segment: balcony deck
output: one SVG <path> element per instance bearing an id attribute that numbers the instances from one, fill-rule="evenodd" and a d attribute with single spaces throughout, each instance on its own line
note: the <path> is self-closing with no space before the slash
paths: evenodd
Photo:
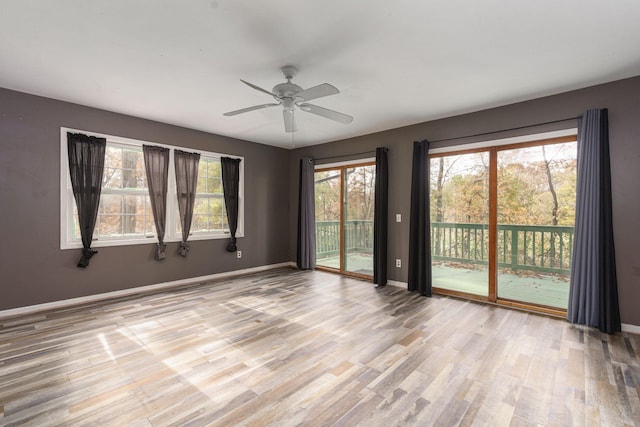
<path id="1" fill-rule="evenodd" d="M 569 289 L 569 281 L 557 276 L 542 274 L 535 274 L 519 275 L 501 272 L 498 276 L 497 290 L 499 298 L 520 301 L 563 309 L 567 308 Z M 480 269 L 456 268 L 444 265 L 432 265 L 433 286 L 455 291 L 487 296 L 487 285 L 488 275 L 486 269 Z"/>
<path id="2" fill-rule="evenodd" d="M 519 275 L 507 273 L 500 273 L 498 281 L 498 294 L 499 298 L 517 301 L 525 301 L 535 304 L 563 309 L 567 307 L 569 288 L 568 280 L 552 275 L 530 273 L 528 271 L 526 275 Z M 486 268 L 476 268 L 476 269 L 456 267 L 441 264 L 432 266 L 432 275 L 434 287 L 444 288 L 449 290 L 477 295 L 487 296 L 487 273 Z M 351 271 L 372 275 L 372 255 L 350 254 L 348 260 Z M 317 260 L 319 265 L 335 268 L 339 268 L 339 257 L 335 256 Z"/>

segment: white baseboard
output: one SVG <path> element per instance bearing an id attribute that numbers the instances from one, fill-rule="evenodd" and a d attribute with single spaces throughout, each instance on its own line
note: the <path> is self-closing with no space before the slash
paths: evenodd
<path id="1" fill-rule="evenodd" d="M 624 324 L 624 322 L 621 326 L 622 332 L 632 333 L 635 334 L 640 335 L 640 326 L 636 325 L 628 324 Z"/>
<path id="2" fill-rule="evenodd" d="M 621 326 L 622 332 L 630 333 L 640 335 L 640 326 L 636 325 L 628 324 L 624 324 L 624 322 Z M 407 282 L 398 281 L 392 280 L 388 280 L 387 283 L 389 285 L 398 287 L 402 287 L 406 289 L 408 285 Z"/>
<path id="3" fill-rule="evenodd" d="M 46 310 L 68 307 L 81 304 L 145 293 L 170 288 L 198 283 L 241 275 L 254 273 L 284 267 L 296 267 L 296 264 L 292 262 L 285 262 L 283 263 L 268 265 L 201 276 L 144 286 L 104 293 L 81 297 L 10 309 L 0 311 L 0 319 L 20 315 L 25 315 Z"/>
<path id="4" fill-rule="evenodd" d="M 403 287 L 405 288 L 409 285 L 405 282 L 398 281 L 392 280 L 387 280 L 387 284 L 392 286 L 399 287 Z"/>
<path id="5" fill-rule="evenodd" d="M 283 267 L 296 267 L 296 262 L 285 262 L 281 263 L 225 272 L 167 282 L 104 293 L 58 301 L 4 310 L 0 310 L 0 319 L 10 317 L 21 315 L 26 315 L 47 310 L 67 307 L 104 300 L 145 293 L 181 286 L 188 285 L 247 274 L 255 273 Z M 623 332 L 640 335 L 640 326 L 623 323 L 621 328 Z M 392 280 L 388 280 L 386 285 L 405 288 L 409 285 L 405 282 Z"/>

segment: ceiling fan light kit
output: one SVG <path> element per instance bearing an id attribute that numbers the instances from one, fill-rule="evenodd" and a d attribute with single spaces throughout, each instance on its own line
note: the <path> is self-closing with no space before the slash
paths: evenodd
<path id="1" fill-rule="evenodd" d="M 288 82 L 278 84 L 270 91 L 248 82 L 241 79 L 244 84 L 256 90 L 272 96 L 278 102 L 257 105 L 224 113 L 224 116 L 233 116 L 256 110 L 279 106 L 283 106 L 283 115 L 285 130 L 287 132 L 296 132 L 297 130 L 294 119 L 294 111 L 296 107 L 302 111 L 310 113 L 345 124 L 353 122 L 353 117 L 346 114 L 315 105 L 306 102 L 323 97 L 340 93 L 338 89 L 331 84 L 325 83 L 305 89 L 291 82 L 292 78 L 296 75 L 298 71 L 296 67 L 288 65 L 281 68 L 282 73 Z"/>

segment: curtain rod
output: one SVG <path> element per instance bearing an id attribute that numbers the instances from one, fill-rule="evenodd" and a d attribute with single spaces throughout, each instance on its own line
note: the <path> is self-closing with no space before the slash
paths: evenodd
<path id="1" fill-rule="evenodd" d="M 445 142 L 455 140 L 490 135 L 502 132 L 525 129 L 532 127 L 564 122 L 578 119 L 582 117 L 582 115 L 578 116 L 551 121 L 533 124 L 522 126 L 487 132 L 469 135 L 447 138 L 436 140 L 427 140 L 431 143 Z M 376 150 L 369 150 L 371 151 L 334 156 L 319 158 L 313 158 L 314 161 L 328 160 L 340 158 L 370 154 L 375 154 Z M 387 150 L 389 148 L 383 147 Z"/>
<path id="2" fill-rule="evenodd" d="M 348 154 L 335 156 L 320 158 L 313 158 L 314 161 L 327 160 L 328 160 L 347 157 L 356 156 L 368 154 L 375 154 L 377 150 L 371 150 L 366 152 L 354 153 Z M 388 148 L 384 146 L 385 150 L 388 150 Z"/>
<path id="3" fill-rule="evenodd" d="M 562 119 L 540 123 L 523 126 L 516 127 L 494 131 L 475 134 L 455 137 L 447 138 L 436 140 L 427 140 L 431 143 L 445 142 L 449 141 L 482 136 L 490 135 L 502 132 L 524 129 L 532 127 L 545 125 L 559 123 L 572 120 L 576 120 L 582 117 L 582 114 L 580 116 Z"/>

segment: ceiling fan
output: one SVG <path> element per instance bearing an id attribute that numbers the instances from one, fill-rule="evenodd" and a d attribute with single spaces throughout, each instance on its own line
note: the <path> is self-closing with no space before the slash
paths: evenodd
<path id="1" fill-rule="evenodd" d="M 243 83 L 256 90 L 273 96 L 277 102 L 257 105 L 237 110 L 224 113 L 223 116 L 232 116 L 256 110 L 273 107 L 282 106 L 285 130 L 287 132 L 296 132 L 297 129 L 294 118 L 294 110 L 297 108 L 302 111 L 310 113 L 345 124 L 351 123 L 354 120 L 352 116 L 312 104 L 307 103 L 308 101 L 323 97 L 340 93 L 337 88 L 327 83 L 324 83 L 307 89 L 303 89 L 290 81 L 296 74 L 298 70 L 293 66 L 285 66 L 280 69 L 288 82 L 276 85 L 271 92 L 241 79 Z"/>

